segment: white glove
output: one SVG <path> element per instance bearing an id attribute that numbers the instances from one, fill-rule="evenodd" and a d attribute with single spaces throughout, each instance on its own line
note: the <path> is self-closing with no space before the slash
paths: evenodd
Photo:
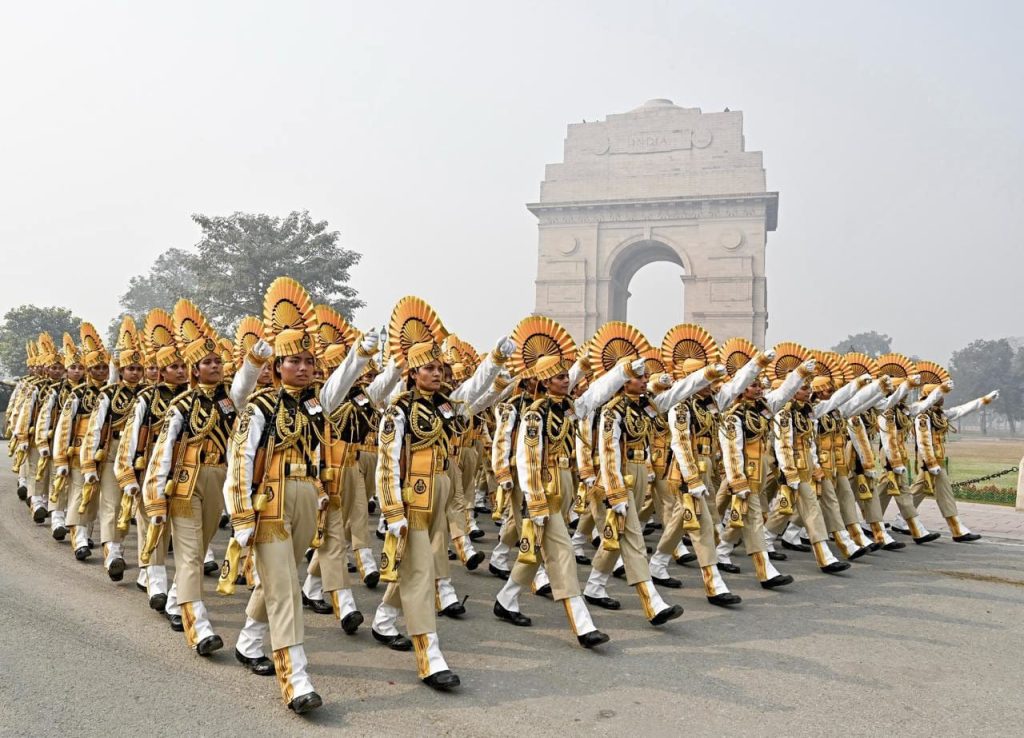
<path id="1" fill-rule="evenodd" d="M 878 475 L 877 471 L 873 469 L 869 470 L 865 470 L 865 476 L 871 479 L 876 479 Z"/>
<path id="2" fill-rule="evenodd" d="M 531 520 L 535 526 L 543 527 L 546 523 L 548 516 L 531 516 Z"/>
<path id="3" fill-rule="evenodd" d="M 627 515 L 628 503 L 622 502 L 612 506 L 612 510 L 617 514 L 615 515 L 623 516 Z"/>
<path id="4" fill-rule="evenodd" d="M 704 484 L 699 484 L 689 489 L 689 494 L 695 498 L 699 498 L 707 494 L 707 490 Z"/>
<path id="5" fill-rule="evenodd" d="M 947 388 L 947 392 L 951 392 L 954 388 L 954 381 L 951 379 L 944 383 L 946 388 Z"/>
<path id="6" fill-rule="evenodd" d="M 318 510 L 321 511 L 326 510 L 328 506 L 330 501 L 330 497 L 325 493 L 318 495 Z"/>
<path id="7" fill-rule="evenodd" d="M 380 341 L 380 336 L 376 327 L 373 327 L 364 335 L 361 343 L 361 347 L 364 353 L 375 353 Z"/>
<path id="8" fill-rule="evenodd" d="M 124 492 L 134 497 L 138 494 L 139 490 L 139 486 L 136 484 L 129 484 L 124 488 Z"/>
<path id="9" fill-rule="evenodd" d="M 903 466 L 897 466 L 899 467 L 894 467 L 893 470 L 896 474 L 901 475 L 905 474 L 907 469 Z"/>
<path id="10" fill-rule="evenodd" d="M 999 398 L 999 391 L 997 390 L 985 395 L 986 402 L 991 402 Z"/>
<path id="11" fill-rule="evenodd" d="M 582 480 L 588 489 L 594 486 L 596 482 L 596 477 L 589 477 Z"/>
<path id="12" fill-rule="evenodd" d="M 936 476 L 940 473 L 941 470 L 940 467 L 936 466 L 934 467 L 930 467 L 928 470 L 931 475 Z"/>
<path id="13" fill-rule="evenodd" d="M 245 527 L 245 528 L 234 529 L 233 537 L 243 549 L 248 546 L 255 529 L 254 527 Z"/>
<path id="14" fill-rule="evenodd" d="M 18 445 L 16 449 L 17 452 L 23 452 L 28 450 L 28 442 L 23 442 L 19 444 Z"/>
<path id="15" fill-rule="evenodd" d="M 163 524 L 165 521 L 165 517 L 161 515 L 157 515 L 150 518 L 150 524 L 157 526 Z M 235 536 L 237 539 L 237 532 Z"/>
<path id="16" fill-rule="evenodd" d="M 749 493 L 748 489 L 740 492 L 735 493 L 735 496 L 744 501 L 746 500 Z"/>
<path id="17" fill-rule="evenodd" d="M 724 364 L 715 364 L 708 367 L 715 373 L 717 377 L 721 378 L 727 376 L 727 370 Z"/>
<path id="18" fill-rule="evenodd" d="M 655 481 L 656 477 L 656 476 L 654 472 L 650 472 L 649 471 L 647 480 L 649 483 Z"/>
<path id="19" fill-rule="evenodd" d="M 498 340 L 496 347 L 497 353 L 504 358 L 510 357 L 516 351 L 516 345 L 509 337 L 505 336 Z"/>
<path id="20" fill-rule="evenodd" d="M 271 358 L 274 352 L 272 347 L 267 342 L 260 338 L 250 349 L 253 354 L 264 361 Z"/>
<path id="21" fill-rule="evenodd" d="M 48 448 L 44 447 L 39 449 L 39 453 L 42 458 L 49 458 L 50 454 L 50 450 Z"/>
<path id="22" fill-rule="evenodd" d="M 816 360 L 813 358 L 811 358 L 806 361 L 803 364 L 804 369 L 808 372 L 813 373 L 816 368 Z"/>
<path id="23" fill-rule="evenodd" d="M 54 469 L 54 471 L 57 476 L 67 476 L 68 472 L 68 466 L 59 466 Z"/>
<path id="24" fill-rule="evenodd" d="M 86 472 L 83 477 L 85 483 L 93 483 L 98 482 L 98 475 L 94 472 Z"/>
<path id="25" fill-rule="evenodd" d="M 787 486 L 794 490 L 795 491 L 799 489 L 800 484 L 799 480 L 795 480 L 797 481 L 787 482 Z"/>
<path id="26" fill-rule="evenodd" d="M 761 353 L 768 361 L 772 361 L 776 357 L 776 353 L 773 349 L 769 349 Z"/>
<path id="27" fill-rule="evenodd" d="M 514 487 L 514 483 L 510 481 L 507 481 L 502 483 L 502 487 L 505 491 L 509 491 Z"/>
<path id="28" fill-rule="evenodd" d="M 912 374 L 914 375 L 909 375 L 908 379 L 911 387 L 916 387 L 920 386 L 921 382 L 921 374 Z"/>
<path id="29" fill-rule="evenodd" d="M 634 375 L 643 376 L 645 373 L 645 360 L 641 358 L 631 362 L 630 367 Z"/>
<path id="30" fill-rule="evenodd" d="M 403 517 L 392 523 L 388 522 L 388 533 L 399 538 L 408 527 L 408 523 L 407 518 Z"/>

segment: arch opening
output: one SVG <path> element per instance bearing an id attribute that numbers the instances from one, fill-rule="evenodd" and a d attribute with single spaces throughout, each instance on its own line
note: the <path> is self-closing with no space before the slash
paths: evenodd
<path id="1" fill-rule="evenodd" d="M 615 258 L 609 271 L 611 279 L 611 319 L 626 320 L 640 328 L 652 343 L 659 343 L 666 330 L 684 319 L 684 284 L 682 278 L 686 272 L 686 264 L 677 249 L 660 241 L 646 240 L 626 245 Z"/>

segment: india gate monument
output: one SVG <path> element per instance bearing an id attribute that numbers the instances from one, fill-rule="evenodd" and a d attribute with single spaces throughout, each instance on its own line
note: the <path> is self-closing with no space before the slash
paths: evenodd
<path id="1" fill-rule="evenodd" d="M 578 341 L 586 340 L 604 321 L 625 319 L 630 279 L 639 269 L 657 260 L 678 264 L 684 271 L 683 320 L 703 324 L 718 340 L 741 335 L 763 347 L 767 325 L 765 254 L 767 232 L 776 230 L 779 193 L 766 191 L 766 177 L 761 152 L 745 151 L 741 111 L 704 113 L 698 108 L 682 108 L 665 99 L 654 99 L 627 113 L 607 115 L 607 120 L 568 125 L 562 163 L 547 164 L 539 201 L 526 206 L 538 218 L 539 245 L 535 311 L 560 321 Z"/>

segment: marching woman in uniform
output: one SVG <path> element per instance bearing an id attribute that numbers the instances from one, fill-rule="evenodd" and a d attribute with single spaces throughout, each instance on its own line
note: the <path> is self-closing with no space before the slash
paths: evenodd
<path id="1" fill-rule="evenodd" d="M 139 347 L 138 333 L 134 320 L 126 315 L 121 325 L 115 351 L 115 360 L 121 379 L 102 388 L 90 419 L 81 451 L 81 464 L 86 483 L 98 484 L 100 537 L 104 558 L 104 566 L 111 580 L 117 582 L 122 580 L 125 568 L 123 544 L 128 528 L 119 526 L 122 504 L 132 505 L 131 499 L 122 502 L 122 490 L 118 483 L 114 466 L 122 436 L 143 377 L 143 357 Z"/>
<path id="2" fill-rule="evenodd" d="M 179 300 L 174 309 L 173 318 L 178 349 L 189 370 L 192 387 L 181 394 L 170 404 L 148 467 L 143 487 L 146 513 L 152 525 L 160 526 L 169 521 L 174 544 L 175 576 L 166 607 L 172 629 L 185 632 L 187 645 L 203 657 L 223 647 L 222 638 L 214 633 L 202 597 L 205 553 L 216 530 L 223 506 L 222 489 L 226 471 L 225 454 L 236 412 L 223 379 L 223 366 L 216 334 L 197 307 L 188 300 Z"/>
<path id="3" fill-rule="evenodd" d="M 71 392 L 61 412 L 54 436 L 54 470 L 61 488 L 69 482 L 67 522 L 72 532 L 72 546 L 76 560 L 83 561 L 91 556 L 91 529 L 97 514 L 99 499 L 94 482 L 87 485 L 81 466 L 81 448 L 86 436 L 90 416 L 98 401 L 100 391 L 106 383 L 109 371 L 109 357 L 95 328 L 90 323 L 81 323 L 80 330 L 82 362 L 86 369 L 87 381 Z"/>
<path id="4" fill-rule="evenodd" d="M 252 543 L 258 580 L 246 610 L 247 617 L 236 648 L 236 657 L 259 675 L 276 674 L 284 703 L 298 714 L 309 712 L 323 704 L 307 673 L 301 596 L 298 580 L 298 564 L 325 521 L 329 500 L 321 481 L 321 457 L 326 433 L 326 418 L 341 402 L 377 346 L 377 335 L 370 331 L 359 350 L 351 353 L 321 388 L 314 383 L 318 324 L 315 308 L 303 287 L 288 277 L 276 279 L 269 287 L 264 301 L 264 338 L 274 349 L 274 377 L 280 388 L 275 392 L 260 392 L 251 397 L 232 436 L 229 469 L 223 492 L 234 530 L 234 539 L 243 547 Z M 263 654 L 263 643 L 268 632 L 273 656 L 273 666 Z"/>
<path id="5" fill-rule="evenodd" d="M 389 355 L 402 355 L 408 370 L 409 391 L 400 394 L 386 411 L 380 425 L 377 486 L 390 537 L 405 541 L 396 581 L 390 582 L 371 628 L 375 639 L 396 650 L 415 649 L 419 678 L 434 689 L 450 689 L 460 685 L 459 677 L 450 671 L 440 649 L 436 630 L 435 583 L 445 571 L 438 568 L 441 559 L 446 564 L 445 505 L 451 482 L 447 472 L 452 435 L 464 432 L 468 424 L 467 407 L 475 397 L 459 404 L 440 392 L 443 378 L 441 345 L 447 334 L 435 311 L 420 298 L 404 297 L 394 308 L 389 326 Z M 496 369 L 486 371 L 484 389 L 491 385 L 500 365 L 514 351 L 514 344 L 503 338 L 492 356 Z M 404 613 L 412 641 L 399 634 L 395 624 L 400 613 Z"/>
<path id="6" fill-rule="evenodd" d="M 147 315 L 141 338 L 147 363 L 157 367 L 157 382 L 138 391 L 123 429 L 114 464 L 115 477 L 122 491 L 139 502 L 141 483 L 163 425 L 167 409 L 180 392 L 188 389 L 188 369 L 176 345 L 172 316 L 158 307 Z M 137 548 L 139 575 L 136 585 L 146 589 L 150 607 L 160 613 L 165 611 L 169 592 L 166 566 L 166 558 L 169 536 L 162 534 L 153 550 L 146 552 L 147 558 L 143 560 L 151 522 L 143 503 L 136 505 Z"/>

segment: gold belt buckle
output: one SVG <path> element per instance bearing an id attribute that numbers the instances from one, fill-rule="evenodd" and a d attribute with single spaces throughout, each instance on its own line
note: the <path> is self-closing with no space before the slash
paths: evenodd
<path id="1" fill-rule="evenodd" d="M 563 456 L 559 456 L 557 460 L 557 464 L 558 468 L 563 469 L 569 469 L 569 461 L 568 457 Z"/>
<path id="2" fill-rule="evenodd" d="M 288 477 L 304 477 L 308 476 L 307 471 L 307 465 L 303 463 L 298 464 L 292 463 L 288 465 Z"/>

